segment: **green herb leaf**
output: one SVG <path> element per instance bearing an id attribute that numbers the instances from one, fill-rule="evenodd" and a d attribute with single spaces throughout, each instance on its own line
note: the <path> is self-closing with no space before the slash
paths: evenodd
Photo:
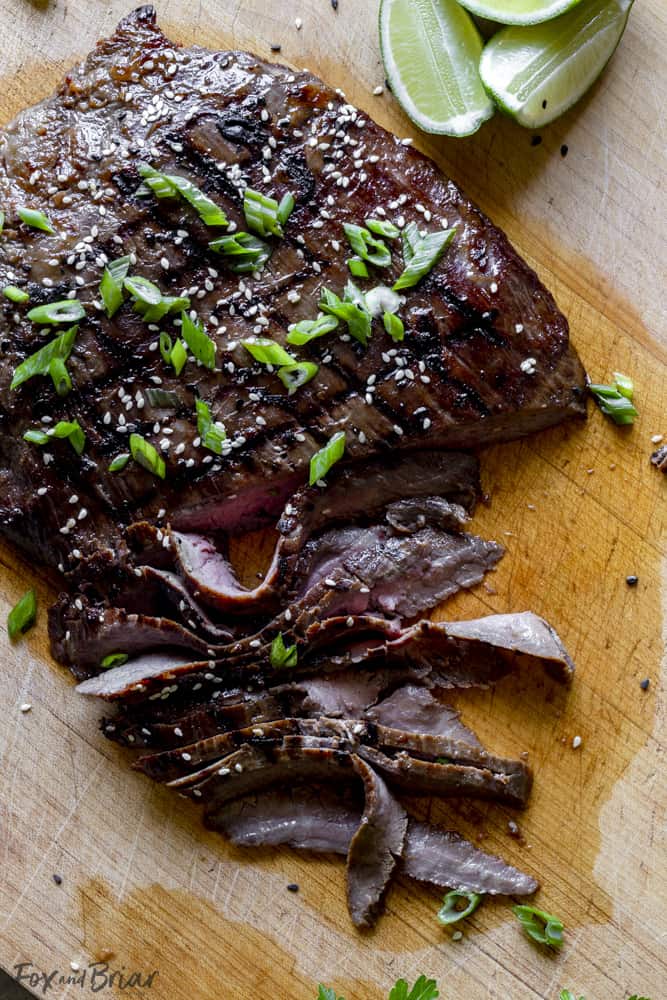
<path id="1" fill-rule="evenodd" d="M 32 589 L 25 593 L 9 613 L 7 621 L 7 628 L 9 637 L 12 642 L 29 630 L 35 623 L 37 611 L 37 605 L 35 591 Z"/>
<path id="2" fill-rule="evenodd" d="M 319 984 L 318 989 L 318 995 L 317 1000 L 344 1000 L 344 997 L 337 997 L 337 993 L 333 988 L 329 988 L 325 987 L 321 984 Z"/>
<path id="3" fill-rule="evenodd" d="M 392 287 L 396 291 L 414 286 L 431 271 L 444 254 L 454 235 L 455 228 L 444 231 L 438 231 L 416 238 L 412 229 L 409 236 L 404 238 L 404 253 L 405 269 Z"/>
<path id="4" fill-rule="evenodd" d="M 319 367 L 317 364 L 310 362 L 299 362 L 293 364 L 284 366 L 280 368 L 277 374 L 287 389 L 289 396 L 293 395 L 300 387 L 308 382 L 317 374 Z"/>
<path id="5" fill-rule="evenodd" d="M 406 980 L 400 979 L 398 980 L 390 992 L 388 1000 L 436 1000 L 440 995 L 435 980 L 429 979 L 422 975 L 417 980 L 411 990 Z"/>
<path id="6" fill-rule="evenodd" d="M 319 306 L 322 311 L 339 319 L 346 323 L 351 336 L 362 344 L 366 346 L 371 333 L 371 317 L 369 312 L 361 305 L 351 300 L 350 282 L 345 293 L 345 299 L 341 300 L 335 293 L 325 287 L 322 291 Z"/>
<path id="7" fill-rule="evenodd" d="M 115 473 L 123 470 L 127 465 L 131 457 L 129 453 L 121 453 L 113 459 L 108 468 L 108 471 Z"/>
<path id="8" fill-rule="evenodd" d="M 383 315 L 383 321 L 384 329 L 394 341 L 398 342 L 404 340 L 404 325 L 401 319 L 396 315 L 387 311 L 385 311 Z"/>
<path id="9" fill-rule="evenodd" d="M 561 990 L 559 1000 L 577 1000 L 577 997 L 569 990 L 565 989 Z M 585 1000 L 584 996 L 579 996 L 578 1000 Z M 634 999 L 637 1000 L 637 998 Z"/>
<path id="10" fill-rule="evenodd" d="M 617 381 L 613 386 L 598 384 L 590 384 L 588 388 L 603 414 L 610 417 L 616 425 L 632 425 L 638 412 L 631 401 L 633 390 L 632 382 L 624 376 L 620 376 L 625 380 L 623 386 L 624 392 L 620 392 Z"/>
<path id="11" fill-rule="evenodd" d="M 396 239 L 400 234 L 400 229 L 387 220 L 383 220 L 372 218 L 367 218 L 365 222 L 366 227 L 375 234 L 388 239 Z"/>
<path id="12" fill-rule="evenodd" d="M 564 926 L 561 920 L 556 917 L 529 905 L 517 905 L 512 907 L 512 911 L 521 923 L 526 934 L 534 941 L 554 949 L 560 949 L 563 944 L 563 934 Z"/>
<path id="13" fill-rule="evenodd" d="M 282 633 L 279 633 L 272 642 L 270 650 L 270 662 L 272 667 L 277 668 L 289 668 L 294 667 L 297 663 L 298 652 L 296 644 L 286 648 L 283 638 Z"/>
<path id="14" fill-rule="evenodd" d="M 159 173 L 147 164 L 140 164 L 138 170 L 146 186 L 159 198 L 180 196 L 192 206 L 206 225 L 213 226 L 228 226 L 228 220 L 223 210 L 217 205 L 194 184 L 185 178 L 177 175 Z"/>
<path id="15" fill-rule="evenodd" d="M 64 362 L 69 357 L 76 337 L 78 326 L 73 327 L 65 331 L 38 351 L 24 360 L 15 370 L 10 387 L 12 391 L 33 377 L 39 375 L 49 375 L 52 363 L 55 359 Z"/>
<path id="16" fill-rule="evenodd" d="M 29 294 L 16 286 L 12 285 L 8 285 L 3 288 L 2 292 L 5 297 L 16 304 L 23 304 L 29 300 Z"/>
<path id="17" fill-rule="evenodd" d="M 280 225 L 284 226 L 295 207 L 295 197 L 290 193 L 286 193 L 282 198 L 278 206 L 277 213 L 277 218 Z"/>
<path id="18" fill-rule="evenodd" d="M 351 274 L 355 277 L 364 278 L 369 278 L 369 272 L 365 262 L 359 257 L 355 256 L 347 259 L 347 264 Z"/>
<path id="19" fill-rule="evenodd" d="M 352 224 L 346 223 L 343 228 L 349 243 L 355 253 L 363 260 L 380 267 L 387 267 L 391 265 L 391 253 L 384 241 L 373 236 L 368 229 Z"/>
<path id="20" fill-rule="evenodd" d="M 324 479 L 324 478 L 333 465 L 341 459 L 345 451 L 346 435 L 344 431 L 340 431 L 334 434 L 326 445 L 312 456 L 310 462 L 310 468 L 309 483 L 311 486 Z"/>
<path id="21" fill-rule="evenodd" d="M 123 284 L 128 273 L 131 259 L 128 255 L 117 259 L 106 266 L 100 284 L 100 294 L 107 317 L 111 318 L 121 306 L 123 301 Z"/>
<path id="22" fill-rule="evenodd" d="M 31 309 L 27 314 L 27 318 L 32 321 L 41 324 L 75 323 L 86 315 L 83 305 L 76 299 L 66 299 L 55 302 L 37 306 Z"/>
<path id="23" fill-rule="evenodd" d="M 18 207 L 17 212 L 20 219 L 28 226 L 45 232 L 49 234 L 55 234 L 55 230 L 51 222 L 45 214 L 41 211 L 32 209 L 25 207 Z"/>
<path id="24" fill-rule="evenodd" d="M 272 236 L 283 237 L 283 230 L 279 214 L 280 207 L 276 200 L 253 189 L 247 188 L 244 195 L 243 209 L 248 228 L 262 237 Z M 285 212 L 290 204 L 283 198 L 281 204 Z M 284 196 L 288 198 L 292 196 Z"/>
<path id="25" fill-rule="evenodd" d="M 614 378 L 614 383 L 617 390 L 621 395 L 630 400 L 633 400 L 634 388 L 633 381 L 627 376 L 619 372 L 613 372 Z"/>
<path id="26" fill-rule="evenodd" d="M 481 902 L 482 898 L 482 894 L 471 892 L 453 890 L 447 893 L 444 898 L 442 908 L 438 911 L 437 916 L 438 921 L 444 925 L 449 925 L 457 923 L 471 915 L 477 909 Z M 465 903 L 464 907 L 460 907 L 461 903 Z"/>
<path id="27" fill-rule="evenodd" d="M 245 232 L 238 232 L 233 235 L 229 235 L 210 242 L 208 247 L 224 256 L 226 266 L 234 273 L 242 274 L 260 270 L 269 259 L 271 255 L 271 249 L 269 245 L 252 234 Z"/>
<path id="28" fill-rule="evenodd" d="M 214 422 L 212 418 L 210 408 L 204 400 L 200 399 L 196 399 L 196 408 L 198 432 L 201 438 L 202 446 L 221 456 L 223 449 L 223 443 L 226 439 L 226 431 L 222 422 Z"/>
<path id="29" fill-rule="evenodd" d="M 293 345 L 299 346 L 303 345 L 332 331 L 338 327 L 339 323 L 338 319 L 332 315 L 325 316 L 320 314 L 316 320 L 304 320 L 297 323 L 289 330 L 286 338 L 287 342 Z"/>
<path id="30" fill-rule="evenodd" d="M 82 454 L 85 448 L 85 435 L 78 421 L 60 421 L 46 431 L 39 429 L 28 430 L 24 435 L 24 440 L 42 446 L 50 442 L 51 438 L 62 439 L 68 439 L 71 445 L 78 455 Z"/>
<path id="31" fill-rule="evenodd" d="M 162 458 L 158 453 L 154 446 L 147 441 L 139 434 L 135 433 L 130 435 L 130 449 L 133 459 L 145 469 L 161 479 L 165 479 L 166 475 L 166 469 L 165 464 Z"/>
<path id="32" fill-rule="evenodd" d="M 108 655 L 101 660 L 100 665 L 101 669 L 108 669 L 122 665 L 128 661 L 129 657 L 127 654 L 121 653 L 114 653 Z"/>
<path id="33" fill-rule="evenodd" d="M 288 366 L 297 363 L 297 359 L 290 354 L 280 345 L 268 338 L 258 338 L 241 340 L 241 344 L 252 356 L 256 360 L 266 365 L 281 366 Z"/>
<path id="34" fill-rule="evenodd" d="M 184 311 L 181 314 L 181 331 L 183 339 L 194 356 L 203 366 L 211 370 L 215 369 L 216 349 L 216 344 L 205 332 L 202 324 L 192 320 L 189 314 Z"/>

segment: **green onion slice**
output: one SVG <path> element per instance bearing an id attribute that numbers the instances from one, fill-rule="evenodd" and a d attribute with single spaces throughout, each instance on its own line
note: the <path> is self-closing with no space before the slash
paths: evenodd
<path id="1" fill-rule="evenodd" d="M 271 666 L 275 668 L 294 667 L 297 663 L 298 653 L 296 644 L 286 648 L 282 634 L 283 633 L 279 633 L 272 642 L 270 650 L 270 660 Z"/>
<path id="2" fill-rule="evenodd" d="M 629 377 L 619 372 L 613 372 L 615 386 L 619 393 L 627 399 L 632 400 L 634 392 L 634 383 Z"/>
<path id="3" fill-rule="evenodd" d="M 130 449 L 133 459 L 145 469 L 161 479 L 165 479 L 166 475 L 166 469 L 165 464 L 162 458 L 158 453 L 154 446 L 139 434 L 134 433 L 130 435 Z"/>
<path id="4" fill-rule="evenodd" d="M 150 406 L 155 408 L 174 409 L 179 407 L 181 401 L 179 395 L 175 392 L 158 387 L 149 387 L 144 390 Z"/>
<path id="5" fill-rule="evenodd" d="M 25 207 L 18 207 L 17 212 L 20 219 L 29 227 L 51 234 L 55 234 L 55 230 L 49 218 L 41 211 L 32 209 Z"/>
<path id="6" fill-rule="evenodd" d="M 108 468 L 108 471 L 116 473 L 123 470 L 127 465 L 131 457 L 129 453 L 121 453 L 113 459 Z"/>
<path id="7" fill-rule="evenodd" d="M 180 375 L 187 361 L 188 355 L 183 342 L 179 337 L 174 345 L 170 336 L 164 332 L 160 332 L 159 345 L 162 356 L 166 363 L 171 364 L 174 368 L 176 375 Z"/>
<path id="8" fill-rule="evenodd" d="M 346 223 L 343 228 L 349 243 L 355 253 L 363 260 L 380 267 L 387 267 L 391 265 L 391 253 L 384 241 L 373 236 L 368 229 L 352 224 Z"/>
<path id="9" fill-rule="evenodd" d="M 405 269 L 392 287 L 396 291 L 414 286 L 431 271 L 441 258 L 454 237 L 455 228 L 444 231 L 438 231 L 420 236 L 418 240 L 410 238 L 404 242 L 404 251 Z"/>
<path id="10" fill-rule="evenodd" d="M 425 234 L 422 234 L 415 222 L 408 222 L 401 233 L 404 262 L 408 264 L 414 255 L 416 247 Z"/>
<path id="11" fill-rule="evenodd" d="M 1 210 L 0 211 L 0 235 L 4 229 L 5 216 L 5 212 Z"/>
<path id="12" fill-rule="evenodd" d="M 258 338 L 241 340 L 241 344 L 252 356 L 256 360 L 266 365 L 283 366 L 289 366 L 297 363 L 297 359 L 290 354 L 280 345 L 268 338 Z"/>
<path id="13" fill-rule="evenodd" d="M 63 397 L 67 395 L 72 389 L 72 381 L 64 361 L 61 358 L 57 357 L 52 359 L 49 366 L 49 374 L 51 378 L 56 392 L 58 396 Z"/>
<path id="14" fill-rule="evenodd" d="M 351 274 L 355 277 L 364 278 L 369 277 L 369 271 L 364 261 L 359 256 L 353 256 L 346 261 Z"/>
<path id="15" fill-rule="evenodd" d="M 302 386 L 308 382 L 317 374 L 319 367 L 317 364 L 310 362 L 299 362 L 289 365 L 285 365 L 278 370 L 278 376 L 288 390 L 288 395 L 291 396 Z"/>
<path id="16" fill-rule="evenodd" d="M 388 239 L 396 239 L 400 234 L 400 229 L 387 220 L 382 220 L 373 218 L 365 219 L 365 225 L 372 233 Z"/>
<path id="17" fill-rule="evenodd" d="M 40 429 L 29 429 L 24 435 L 24 440 L 42 446 L 48 444 L 52 438 L 61 439 L 68 439 L 75 452 L 80 455 L 84 451 L 86 437 L 78 421 L 59 421 L 54 427 L 44 431 Z"/>
<path id="18" fill-rule="evenodd" d="M 148 307 L 158 305 L 162 300 L 162 293 L 159 287 L 144 277 L 136 275 L 135 276 L 127 277 L 123 280 L 123 286 L 130 294 L 136 302 Z"/>
<path id="19" fill-rule="evenodd" d="M 322 296 L 318 305 L 322 311 L 339 319 L 347 324 L 350 335 L 365 347 L 371 334 L 371 317 L 367 310 L 362 305 L 350 300 L 350 282 L 345 292 L 345 299 L 341 300 L 335 293 L 325 287 L 322 291 Z M 363 303 L 363 296 L 360 297 Z"/>
<path id="20" fill-rule="evenodd" d="M 338 327 L 339 321 L 337 317 L 332 315 L 324 315 L 320 314 L 316 320 L 303 320 L 294 325 L 289 331 L 286 338 L 287 342 L 293 345 L 301 346 L 310 342 L 315 339 L 325 335 Z"/>
<path id="21" fill-rule="evenodd" d="M 309 483 L 311 486 L 324 479 L 324 478 L 333 465 L 341 459 L 345 451 L 346 435 L 344 431 L 340 431 L 332 436 L 328 443 L 311 457 Z"/>
<path id="22" fill-rule="evenodd" d="M 1 290 L 4 296 L 11 301 L 17 304 L 21 304 L 27 302 L 29 299 L 29 294 L 16 286 L 12 285 L 7 285 Z"/>
<path id="23" fill-rule="evenodd" d="M 283 224 L 287 219 L 294 206 L 294 198 L 290 195 L 285 195 L 279 204 L 276 200 L 253 189 L 247 188 L 244 195 L 243 209 L 248 228 L 262 237 L 272 236 L 283 237 Z"/>
<path id="24" fill-rule="evenodd" d="M 27 318 L 35 323 L 44 324 L 74 323 L 85 317 L 85 311 L 83 305 L 76 299 L 66 299 L 55 302 L 37 306 L 31 309 L 27 314 Z"/>
<path id="25" fill-rule="evenodd" d="M 454 890 L 447 893 L 444 898 L 443 905 L 437 914 L 437 919 L 441 924 L 448 925 L 455 924 L 471 915 L 480 905 L 482 898 L 482 894 L 471 892 Z"/>
<path id="26" fill-rule="evenodd" d="M 105 309 L 106 315 L 110 318 L 115 314 L 122 304 L 124 296 L 123 284 L 128 273 L 131 261 L 130 255 L 126 255 L 111 262 L 106 266 L 100 283 L 100 295 Z"/>
<path id="27" fill-rule="evenodd" d="M 269 245 L 252 234 L 245 232 L 239 232 L 232 235 L 222 237 L 209 243 L 210 248 L 224 256 L 226 266 L 234 273 L 242 274 L 260 270 L 269 259 L 271 255 L 271 249 Z"/>
<path id="28" fill-rule="evenodd" d="M 282 198 L 278 205 L 277 214 L 278 221 L 281 226 L 285 225 L 295 207 L 295 197 L 290 193 L 286 193 Z"/>
<path id="29" fill-rule="evenodd" d="M 7 621 L 8 636 L 12 642 L 29 630 L 34 624 L 36 620 L 37 606 L 35 591 L 32 589 L 25 593 L 9 613 Z"/>
<path id="30" fill-rule="evenodd" d="M 614 423 L 620 426 L 633 424 L 638 412 L 627 393 L 633 393 L 633 384 L 626 376 L 621 376 L 624 380 L 622 393 L 618 387 L 618 379 L 613 386 L 598 384 L 590 384 L 589 389 L 603 414 L 611 418 Z"/>
<path id="31" fill-rule="evenodd" d="M 58 360 L 64 362 L 70 355 L 76 336 L 78 327 L 74 326 L 65 331 L 38 351 L 24 360 L 15 370 L 10 387 L 12 391 L 33 377 L 39 375 L 46 375 L 50 374 L 51 365 L 53 361 Z"/>
<path id="32" fill-rule="evenodd" d="M 216 349 L 216 344 L 206 333 L 202 324 L 192 320 L 189 314 L 184 311 L 181 314 L 181 331 L 183 339 L 194 356 L 203 366 L 211 370 L 215 369 Z"/>
<path id="33" fill-rule="evenodd" d="M 221 422 L 213 421 L 209 405 L 203 399 L 196 399 L 196 408 L 198 432 L 201 438 L 202 446 L 221 456 L 223 449 L 223 443 L 226 439 L 227 435 L 224 426 Z"/>
<path id="34" fill-rule="evenodd" d="M 101 669 L 109 669 L 114 667 L 121 666 L 127 662 L 129 658 L 128 654 L 120 653 L 113 653 L 106 656 L 101 660 L 100 665 Z"/>
<path id="35" fill-rule="evenodd" d="M 159 198 L 180 196 L 192 206 L 205 224 L 211 226 L 228 226 L 228 220 L 223 210 L 217 205 L 194 184 L 185 178 L 178 175 L 165 174 L 155 170 L 147 164 L 140 164 L 138 170 L 146 186 Z"/>
<path id="36" fill-rule="evenodd" d="M 386 311 L 383 314 L 383 321 L 384 329 L 394 341 L 398 342 L 404 340 L 404 325 L 401 319 L 396 315 L 390 312 Z"/>
<path id="37" fill-rule="evenodd" d="M 529 905 L 517 905 L 512 907 L 512 911 L 521 923 L 526 934 L 534 941 L 554 949 L 560 949 L 563 944 L 563 934 L 564 926 L 561 920 L 554 916 Z"/>

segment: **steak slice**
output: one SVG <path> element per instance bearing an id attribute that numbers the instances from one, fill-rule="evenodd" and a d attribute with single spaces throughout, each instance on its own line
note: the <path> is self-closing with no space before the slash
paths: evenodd
<path id="1" fill-rule="evenodd" d="M 84 574 L 124 556 L 123 527 L 139 520 L 171 522 L 180 531 L 238 530 L 276 519 L 287 497 L 305 482 L 310 456 L 339 429 L 347 431 L 345 461 L 364 461 L 405 450 L 466 448 L 514 438 L 585 413 L 584 370 L 569 343 L 567 322 L 544 287 L 502 234 L 427 158 L 382 129 L 314 76 L 267 63 L 247 53 L 178 49 L 157 29 L 153 8 L 141 6 L 64 79 L 53 96 L 18 115 L 0 135 L 0 201 L 7 216 L 0 251 L 0 285 L 21 283 L 30 295 L 30 307 L 76 294 L 85 309 L 67 365 L 74 388 L 59 398 L 48 378 L 38 377 L 12 391 L 9 386 L 20 362 L 54 338 L 26 319 L 26 308 L 4 300 L 0 311 L 0 531 L 37 560 Z M 405 290 L 403 342 L 393 343 L 377 321 L 367 347 L 348 337 L 344 327 L 295 351 L 299 358 L 320 364 L 317 376 L 290 396 L 274 373 L 250 357 L 240 341 L 260 334 L 283 344 L 289 324 L 315 317 L 323 287 L 342 295 L 348 276 L 344 223 L 359 224 L 371 215 L 433 231 L 453 226 L 455 237 L 440 263 L 416 287 Z M 208 227 L 183 199 L 146 197 L 138 169 L 141 162 L 194 183 L 222 208 L 238 231 L 243 228 L 242 197 L 247 185 L 277 199 L 290 192 L 297 202 L 281 239 L 270 238 L 272 255 L 261 273 L 238 276 L 208 244 L 226 229 Z M 180 377 L 160 356 L 156 331 L 126 301 L 110 320 L 99 307 L 99 285 L 106 262 L 132 253 L 132 273 L 155 282 L 166 295 L 186 294 L 217 349 L 215 370 L 189 363 Z M 85 452 L 77 458 L 63 439 L 41 448 L 22 440 L 27 428 L 76 418 L 86 434 Z M 121 473 L 108 470 L 134 431 L 158 449 L 167 466 L 164 482 L 133 461 Z M 204 399 L 228 435 L 220 456 L 207 449 L 197 426 L 195 399 Z M 18 221 L 17 209 L 26 205 L 50 217 L 55 233 L 39 232 Z M 399 241 L 390 241 L 391 264 L 367 283 L 392 283 L 404 269 Z M 178 337 L 177 314 L 164 318 L 164 331 Z"/>

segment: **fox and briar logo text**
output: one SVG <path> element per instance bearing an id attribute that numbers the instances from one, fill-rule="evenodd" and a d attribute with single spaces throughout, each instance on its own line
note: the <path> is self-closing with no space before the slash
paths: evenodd
<path id="1" fill-rule="evenodd" d="M 14 965 L 15 980 L 43 994 L 59 986 L 71 986 L 88 987 L 94 993 L 113 988 L 118 990 L 147 989 L 151 987 L 158 974 L 157 970 L 150 973 L 128 972 L 125 968 L 113 970 L 106 961 L 89 964 L 85 969 L 63 973 L 58 970 L 47 973 L 37 969 L 30 961 Z"/>

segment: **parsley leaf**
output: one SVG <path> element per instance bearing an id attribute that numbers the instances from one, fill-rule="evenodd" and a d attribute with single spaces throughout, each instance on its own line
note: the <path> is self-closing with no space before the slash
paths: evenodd
<path id="1" fill-rule="evenodd" d="M 333 988 L 328 988 L 319 983 L 318 991 L 318 995 L 317 1000 L 344 1000 L 344 997 L 337 997 L 336 992 Z"/>
<path id="2" fill-rule="evenodd" d="M 410 991 L 407 981 L 402 979 L 398 980 L 390 992 L 388 1000 L 436 1000 L 440 996 L 435 980 L 427 979 L 423 974 L 417 980 Z"/>

